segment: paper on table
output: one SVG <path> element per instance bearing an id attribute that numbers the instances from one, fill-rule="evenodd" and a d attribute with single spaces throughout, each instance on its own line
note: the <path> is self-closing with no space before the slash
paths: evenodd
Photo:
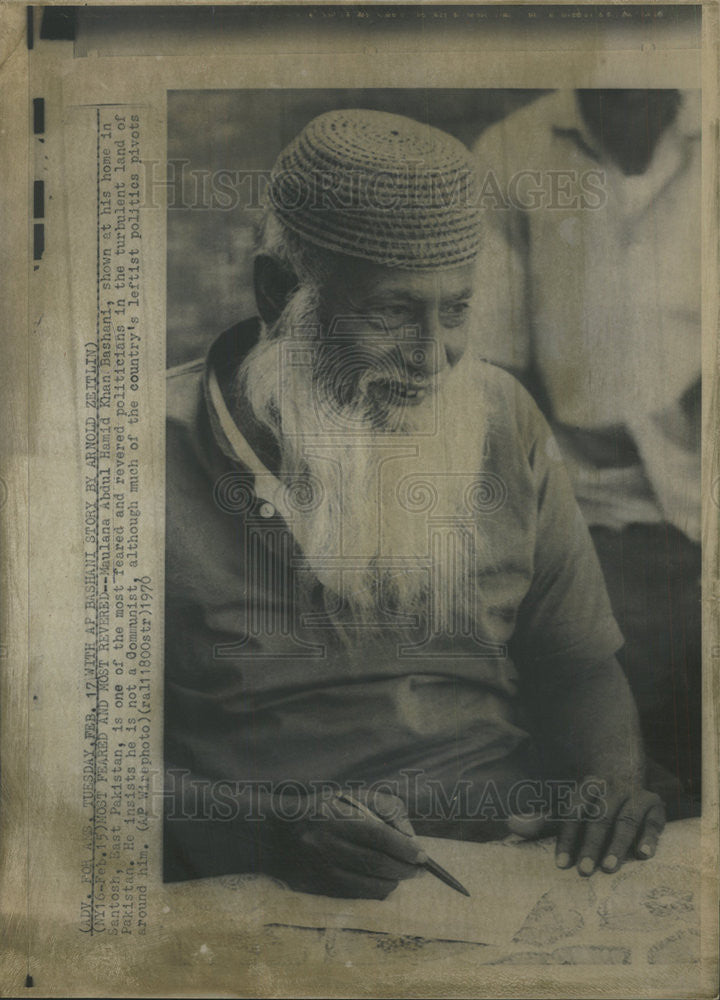
<path id="1" fill-rule="evenodd" d="M 553 883 L 552 854 L 547 846 L 534 845 L 531 854 L 503 842 L 481 845 L 448 840 L 421 838 L 425 850 L 469 890 L 470 897 L 464 897 L 425 871 L 404 882 L 384 901 L 352 900 L 304 899 L 297 909 L 298 919 L 288 917 L 287 893 L 280 902 L 284 912 L 283 922 L 304 923 L 319 921 L 319 926 L 353 928 L 443 939 L 499 943 L 511 939 L 539 897 Z"/>
<path id="2" fill-rule="evenodd" d="M 657 935 L 663 928 L 688 927 L 697 916 L 697 869 L 686 859 L 699 857 L 699 820 L 671 824 L 664 834 L 655 860 L 629 863 L 613 876 L 598 873 L 590 879 L 581 878 L 575 870 L 561 871 L 554 866 L 554 841 L 525 842 L 513 837 L 501 842 L 479 844 L 440 839 L 421 838 L 427 852 L 470 890 L 470 898 L 463 897 L 426 872 L 403 883 L 384 901 L 335 899 L 291 892 L 267 877 L 239 875 L 168 887 L 168 903 L 192 896 L 195 913 L 205 912 L 208 922 L 199 916 L 198 925 L 206 936 L 212 933 L 213 920 L 243 924 L 277 924 L 307 927 L 344 928 L 504 946 L 551 946 L 556 940 L 602 935 L 622 941 L 630 930 L 642 933 L 644 920 L 648 934 Z"/>

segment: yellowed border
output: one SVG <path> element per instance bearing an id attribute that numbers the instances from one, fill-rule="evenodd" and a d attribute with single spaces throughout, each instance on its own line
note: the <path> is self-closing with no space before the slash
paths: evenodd
<path id="1" fill-rule="evenodd" d="M 29 833 L 25 797 L 28 762 L 28 643 L 27 639 L 28 509 L 43 499 L 28 496 L 28 317 L 29 177 L 27 119 L 29 108 L 28 75 L 24 5 L 13 0 L 0 8 L 0 152 L 4 179 L 0 193 L 5 237 L 0 278 L 6 320 L 0 390 L 3 436 L 2 479 L 7 491 L 2 517 L 3 584 L 0 598 L 5 658 L 0 660 L 0 745 L 2 749 L 2 808 L 0 812 L 0 898 L 5 920 L 0 957 L 0 994 L 12 995 L 23 972 L 19 963 L 29 944 L 26 837 Z M 705 752 L 703 860 L 706 877 L 702 952 L 709 972 L 703 996 L 716 996 L 718 869 L 718 829 L 717 712 L 720 694 L 720 594 L 718 510 L 712 498 L 720 472 L 717 428 L 720 424 L 718 373 L 718 146 L 718 73 L 719 9 L 716 1 L 703 4 L 703 121 L 704 129 L 703 198 L 705 229 L 703 236 L 704 496 L 704 550 Z M 355 983 L 356 995 L 485 996 L 678 996 L 677 983 L 664 986 L 661 979 L 640 985 L 632 968 L 544 968 L 500 970 L 447 959 L 414 964 L 411 978 L 407 962 L 383 954 L 371 979 L 367 967 Z M 261 962 L 243 971 L 244 980 L 214 982 L 208 991 L 213 995 L 347 995 L 348 979 L 332 982 L 321 955 L 289 955 L 285 967 L 264 968 Z M 343 69 L 346 85 L 368 83 L 368 61 L 372 64 L 372 84 L 382 86 L 401 78 L 405 86 L 431 86 L 433 78 L 432 60 L 402 68 L 388 54 L 359 52 L 349 57 Z M 239 87 L 237 66 L 231 73 L 219 58 L 182 67 L 183 88 L 207 86 L 208 78 Z M 634 69 L 610 52 L 605 70 L 619 74 L 617 84 L 630 85 L 634 74 L 647 82 L 647 67 L 641 58 Z M 274 64 L 275 86 L 293 86 L 298 58 L 287 55 Z M 457 63 L 452 84 L 447 83 L 447 67 L 442 74 L 443 85 L 478 85 L 478 66 Z M 509 57 L 505 78 L 494 77 L 494 86 L 523 86 L 522 57 Z M 264 57 L 260 53 L 243 61 L 244 86 L 263 79 Z M 534 87 L 554 78 L 553 54 L 534 61 L 532 77 Z M 155 980 L 146 984 L 146 995 L 162 995 L 163 973 L 159 968 Z M 68 995 L 60 968 L 54 995 Z M 88 986 L 93 992 L 104 987 L 96 971 Z M 159 84 L 166 71 L 160 66 L 155 77 Z M 318 81 L 325 71 L 316 66 Z M 635 2 L 621 6 L 648 6 Z M 87 66 L 88 76 L 98 68 Z"/>

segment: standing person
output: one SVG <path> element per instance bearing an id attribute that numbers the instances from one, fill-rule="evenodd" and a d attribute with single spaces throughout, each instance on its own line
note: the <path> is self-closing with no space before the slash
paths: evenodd
<path id="1" fill-rule="evenodd" d="M 613 608 L 626 641 L 621 658 L 638 702 L 648 754 L 673 774 L 697 805 L 700 791 L 701 722 L 700 487 L 700 93 L 671 90 L 617 90 L 558 91 L 543 97 L 484 132 L 473 149 L 487 215 L 499 238 L 482 255 L 482 269 L 493 278 L 496 294 L 486 302 L 482 336 L 476 342 L 477 352 L 514 372 L 529 386 L 551 423 L 600 558 Z"/>

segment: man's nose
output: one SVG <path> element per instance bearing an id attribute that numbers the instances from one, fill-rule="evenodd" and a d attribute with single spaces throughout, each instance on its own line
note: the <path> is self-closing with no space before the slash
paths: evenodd
<path id="1" fill-rule="evenodd" d="M 442 324 L 437 313 L 427 315 L 419 325 L 417 338 L 409 340 L 404 354 L 406 363 L 419 374 L 429 377 L 440 373 L 447 367 L 455 364 L 464 351 L 465 335 L 463 331 L 446 327 Z"/>

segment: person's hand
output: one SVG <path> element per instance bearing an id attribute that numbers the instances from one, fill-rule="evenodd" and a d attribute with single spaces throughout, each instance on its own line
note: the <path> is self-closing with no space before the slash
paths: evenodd
<path id="1" fill-rule="evenodd" d="M 304 819 L 283 821 L 282 841 L 284 856 L 278 876 L 295 890 L 337 897 L 384 899 L 396 888 L 400 880 L 415 876 L 426 857 L 415 837 L 402 800 L 388 793 L 363 794 L 353 791 L 353 798 L 361 802 L 385 822 L 376 821 L 336 796 L 322 796 L 307 801 Z"/>
<path id="2" fill-rule="evenodd" d="M 589 876 L 597 869 L 612 874 L 629 858 L 646 860 L 654 856 L 665 822 L 665 807 L 659 796 L 640 787 L 612 783 L 591 777 L 584 780 L 575 794 L 563 804 L 562 815 L 535 817 L 511 817 L 508 825 L 512 832 L 530 838 L 557 833 L 555 856 L 557 867 L 565 869 L 576 864 L 580 875 Z"/>

